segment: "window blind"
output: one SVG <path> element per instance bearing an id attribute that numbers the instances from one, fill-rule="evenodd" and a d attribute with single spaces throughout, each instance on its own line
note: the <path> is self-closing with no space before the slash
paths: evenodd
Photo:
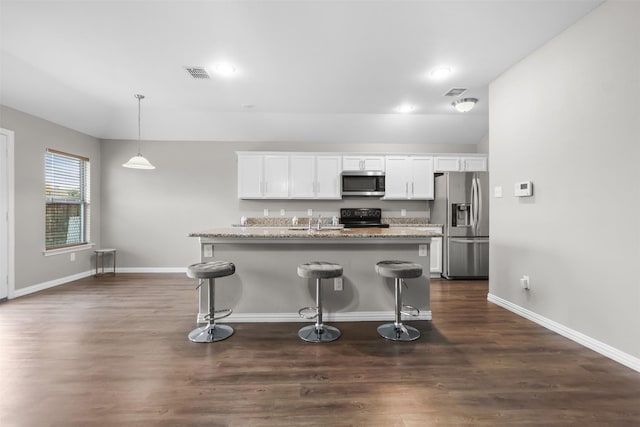
<path id="1" fill-rule="evenodd" d="M 45 249 L 49 250 L 84 244 L 89 243 L 90 217 L 90 162 L 88 158 L 66 153 L 51 149 L 47 149 L 45 155 L 45 192 L 46 206 Z"/>

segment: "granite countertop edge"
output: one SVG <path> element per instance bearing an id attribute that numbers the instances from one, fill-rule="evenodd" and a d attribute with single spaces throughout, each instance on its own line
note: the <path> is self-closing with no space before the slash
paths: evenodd
<path id="1" fill-rule="evenodd" d="M 337 238 L 358 239 L 374 238 L 391 239 L 404 238 L 411 239 L 427 237 L 439 237 L 443 235 L 434 231 L 418 230 L 419 227 L 362 228 L 354 229 L 330 230 L 290 230 L 286 227 L 253 227 L 225 227 L 189 233 L 187 237 L 222 238 L 247 239 L 339 239 Z"/>

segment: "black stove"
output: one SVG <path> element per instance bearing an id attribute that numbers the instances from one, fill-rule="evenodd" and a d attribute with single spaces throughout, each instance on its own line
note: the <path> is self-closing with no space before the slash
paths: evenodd
<path id="1" fill-rule="evenodd" d="M 381 209 L 377 208 L 345 208 L 340 210 L 340 223 L 344 225 L 345 228 L 365 228 L 369 227 L 388 228 L 390 224 L 383 224 L 381 221 Z"/>

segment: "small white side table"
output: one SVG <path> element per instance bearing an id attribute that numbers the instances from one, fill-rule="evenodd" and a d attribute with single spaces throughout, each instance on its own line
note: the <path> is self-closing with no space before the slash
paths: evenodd
<path id="1" fill-rule="evenodd" d="M 95 276 L 107 274 L 116 274 L 116 249 L 99 249 L 94 251 L 96 259 L 96 271 Z M 112 254 L 112 261 L 113 267 L 112 271 L 105 272 L 105 254 Z M 99 265 L 101 268 L 101 272 L 99 272 Z"/>

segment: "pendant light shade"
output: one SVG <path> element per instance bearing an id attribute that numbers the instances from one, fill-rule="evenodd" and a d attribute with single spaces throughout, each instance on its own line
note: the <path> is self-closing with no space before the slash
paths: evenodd
<path id="1" fill-rule="evenodd" d="M 134 97 L 138 99 L 138 151 L 137 155 L 133 157 L 128 161 L 121 166 L 134 169 L 147 169 L 145 170 L 156 169 L 146 158 L 141 155 L 140 148 L 140 134 L 141 122 L 140 118 L 141 116 L 140 112 L 141 108 L 140 106 L 142 98 L 143 100 L 145 95 L 135 94 Z"/>

